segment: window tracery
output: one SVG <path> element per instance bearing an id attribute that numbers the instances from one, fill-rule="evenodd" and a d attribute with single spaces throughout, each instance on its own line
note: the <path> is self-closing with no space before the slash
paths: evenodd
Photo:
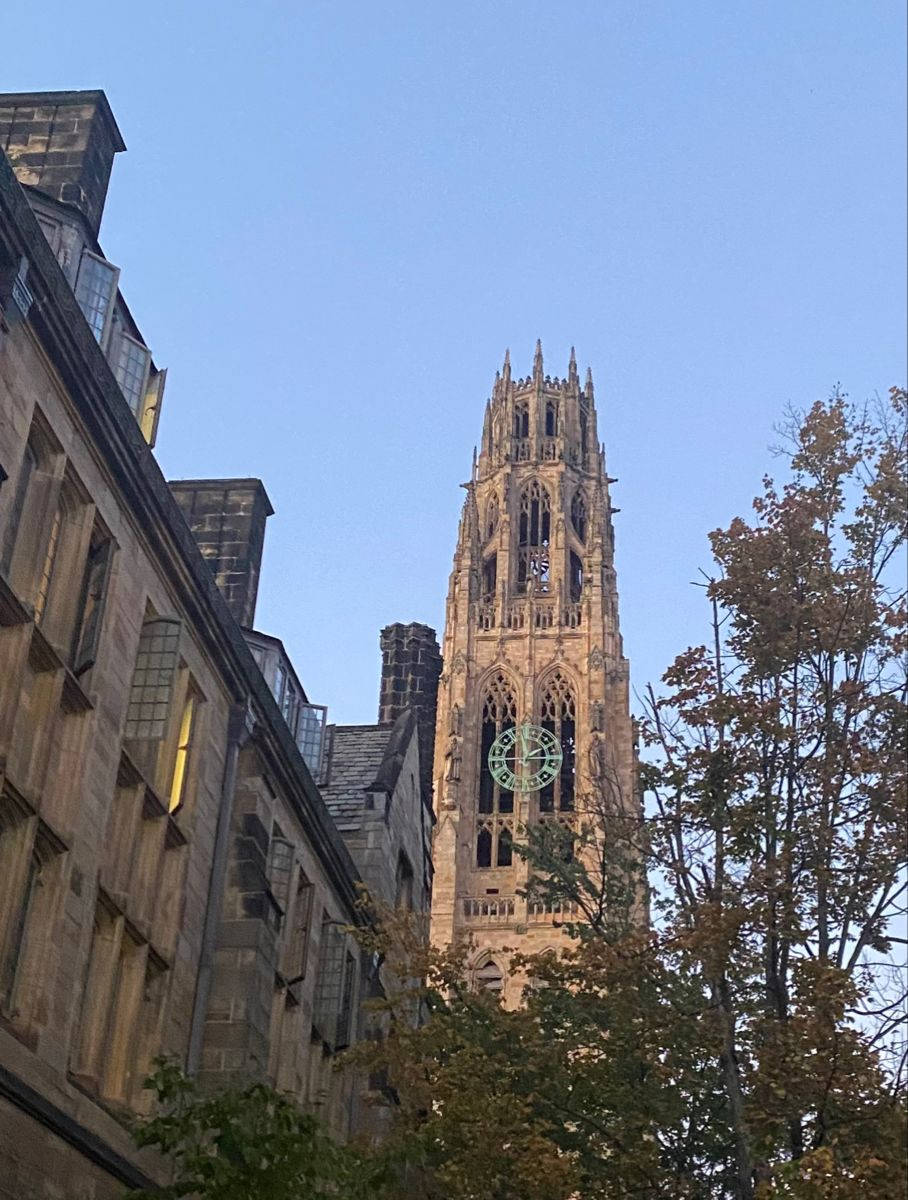
<path id="1" fill-rule="evenodd" d="M 559 740 L 562 750 L 562 765 L 558 776 L 538 792 L 539 813 L 573 812 L 575 799 L 576 723 L 576 705 L 569 683 L 561 671 L 557 670 L 552 674 L 543 687 L 539 702 L 539 723 Z"/>
<path id="2" fill-rule="evenodd" d="M 502 671 L 498 671 L 487 685 L 481 713 L 481 721 L 477 832 L 476 837 L 476 864 L 478 868 L 490 868 L 496 866 L 510 866 L 512 861 L 512 816 L 514 809 L 514 795 L 496 781 L 489 767 L 488 756 L 492 745 L 502 732 L 515 726 L 517 718 L 517 705 L 510 682 Z"/>
<path id="3" fill-rule="evenodd" d="M 521 494 L 519 512 L 517 568 L 517 592 L 548 592 L 550 587 L 550 556 L 549 551 L 551 531 L 551 502 L 548 490 L 537 481 L 533 481 Z"/>
<path id="4" fill-rule="evenodd" d="M 475 974 L 476 985 L 478 989 L 498 995 L 503 991 L 504 981 L 504 973 L 493 959 L 489 959 L 477 968 Z"/>

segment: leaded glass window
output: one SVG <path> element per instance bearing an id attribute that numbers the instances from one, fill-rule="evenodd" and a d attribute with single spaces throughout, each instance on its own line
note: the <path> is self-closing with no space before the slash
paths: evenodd
<path id="1" fill-rule="evenodd" d="M 129 740 L 161 740 L 165 734 L 179 654 L 181 624 L 178 618 L 162 617 L 149 620 L 143 624 L 130 695 L 124 737 Z"/>
<path id="2" fill-rule="evenodd" d="M 101 343 L 106 328 L 108 314 L 115 291 L 118 270 L 103 259 L 87 251 L 83 253 L 75 289 L 75 297 L 97 341 Z"/>
<path id="3" fill-rule="evenodd" d="M 118 342 L 114 373 L 122 392 L 134 414 L 139 418 L 142 409 L 151 355 L 147 348 L 140 342 L 125 334 L 121 334 Z"/>
<path id="4" fill-rule="evenodd" d="M 318 779 L 320 773 L 324 740 L 324 731 L 327 711 L 326 706 L 305 703 L 300 705 L 297 727 L 297 744 L 314 779 Z"/>

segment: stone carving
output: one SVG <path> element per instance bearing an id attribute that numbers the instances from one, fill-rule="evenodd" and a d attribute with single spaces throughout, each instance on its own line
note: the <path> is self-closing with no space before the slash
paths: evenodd
<path id="1" fill-rule="evenodd" d="M 603 652 L 600 647 L 596 646 L 591 650 L 588 659 L 590 670 L 602 670 L 605 661 Z"/>
<path id="2" fill-rule="evenodd" d="M 606 752 L 605 741 L 602 735 L 598 730 L 594 729 L 591 733 L 588 754 L 588 762 L 590 779 L 593 787 L 600 787 L 606 775 Z"/>
<path id="3" fill-rule="evenodd" d="M 462 740 L 456 733 L 452 733 L 445 754 L 445 765 L 444 778 L 446 782 L 455 782 L 460 780 L 461 750 Z"/>

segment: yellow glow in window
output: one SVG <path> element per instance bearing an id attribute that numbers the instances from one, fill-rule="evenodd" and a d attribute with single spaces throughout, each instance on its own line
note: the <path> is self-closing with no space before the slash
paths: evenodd
<path id="1" fill-rule="evenodd" d="M 182 804 L 193 731 L 195 703 L 195 697 L 190 693 L 186 699 L 182 713 L 169 800 L 169 811 L 173 812 Z"/>

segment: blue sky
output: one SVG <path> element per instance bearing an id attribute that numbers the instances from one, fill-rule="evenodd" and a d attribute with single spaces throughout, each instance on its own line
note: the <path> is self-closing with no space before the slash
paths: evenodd
<path id="1" fill-rule="evenodd" d="M 53 0 L 4 12 L 4 90 L 105 88 L 129 148 L 115 164 L 101 240 L 158 362 L 170 368 L 157 454 L 167 477 L 260 475 L 272 499 L 257 625 L 283 638 L 312 699 L 330 704 L 329 720 L 370 722 L 378 711 L 378 628 L 395 619 L 441 625 L 462 492 L 490 384 L 508 345 L 517 375 L 529 372 L 535 338 L 542 337 L 547 372 L 563 375 L 572 343 L 582 368 L 591 363 L 613 487 L 624 637 L 636 689 L 657 678 L 677 652 L 706 636 L 701 593 L 689 584 L 709 562 L 706 532 L 750 510 L 785 405 L 806 406 L 840 384 L 858 400 L 905 381 L 905 6 L 895 0 L 736 2 L 585 0 L 579 2 L 343 3 L 93 3 L 89 10 Z"/>

